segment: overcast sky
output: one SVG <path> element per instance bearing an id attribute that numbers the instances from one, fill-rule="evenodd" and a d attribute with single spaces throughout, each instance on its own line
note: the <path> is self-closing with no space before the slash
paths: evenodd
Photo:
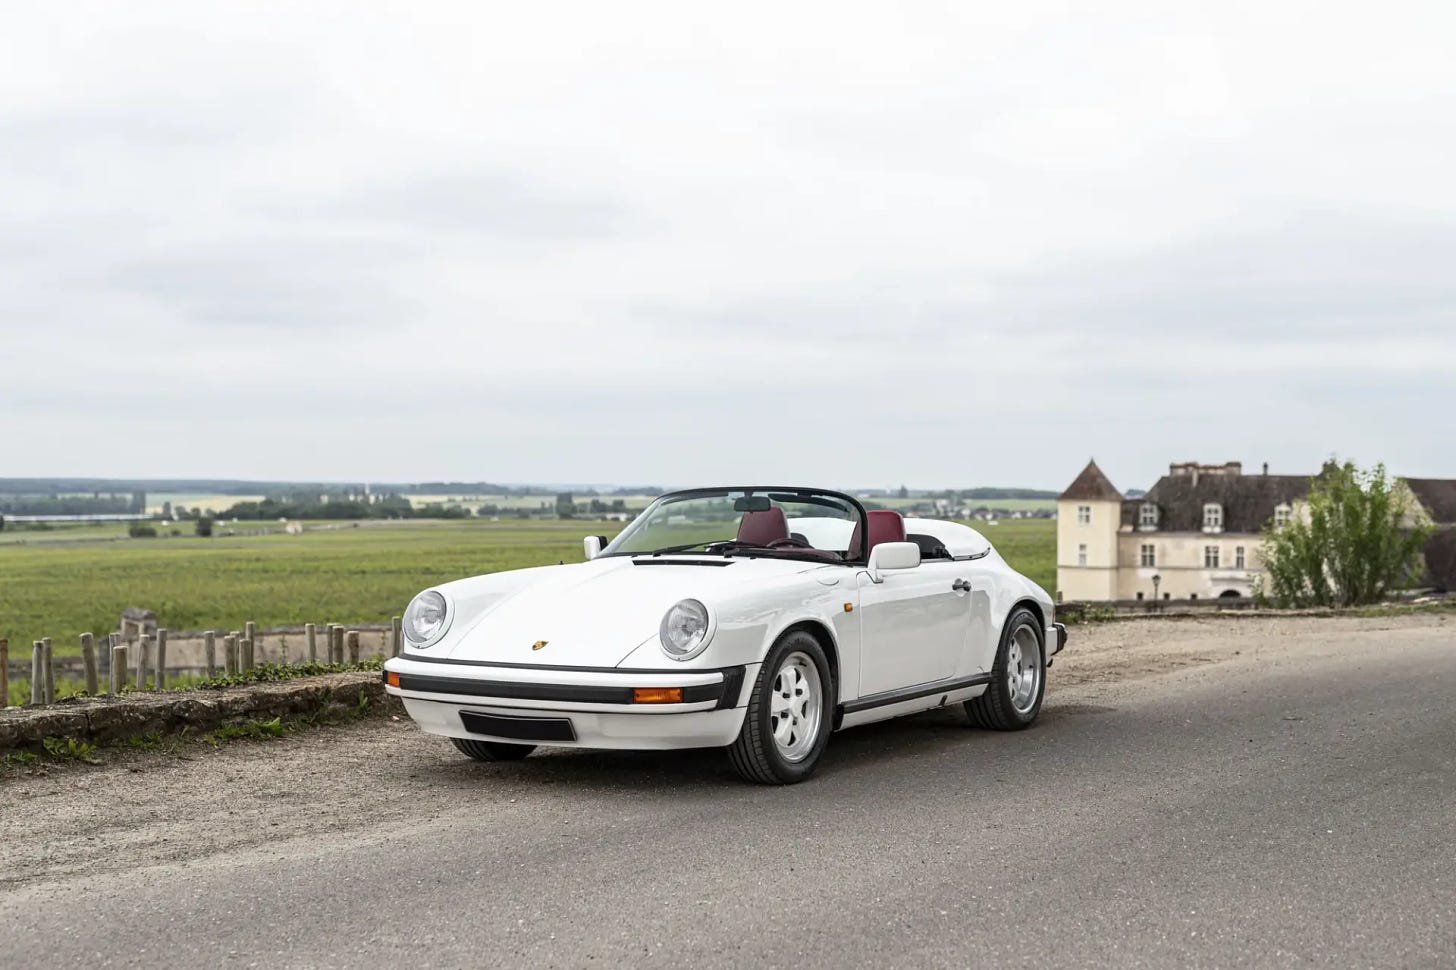
<path id="1" fill-rule="evenodd" d="M 1092 454 L 1120 487 L 1148 487 L 1170 460 L 1236 461 L 1308 473 L 1330 452 L 1412 475 L 1456 477 L 1456 17 L 1451 4 L 1213 3 L 524 3 L 128 3 L 7 5 L 0 65 L 0 475 L 703 483 L 756 480 L 846 486 L 1066 485 Z"/>

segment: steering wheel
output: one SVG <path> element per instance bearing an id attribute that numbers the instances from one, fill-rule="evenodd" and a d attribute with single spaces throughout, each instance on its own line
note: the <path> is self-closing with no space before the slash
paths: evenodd
<path id="1" fill-rule="evenodd" d="M 773 549 L 794 548 L 810 549 L 815 548 L 811 543 L 794 537 L 788 537 L 774 540 L 767 544 L 767 548 Z"/>

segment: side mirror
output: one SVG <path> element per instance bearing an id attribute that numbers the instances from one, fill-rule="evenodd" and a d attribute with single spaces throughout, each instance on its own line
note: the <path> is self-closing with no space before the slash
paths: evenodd
<path id="1" fill-rule="evenodd" d="M 921 564 L 920 548 L 915 542 L 885 542 L 877 545 L 871 550 L 867 567 L 872 580 L 877 583 L 882 581 L 881 572 L 889 570 L 896 570 L 916 568 Z"/>
<path id="2" fill-rule="evenodd" d="M 596 535 L 585 536 L 583 542 L 585 557 L 587 561 L 597 558 L 603 549 L 607 544 L 606 536 Z"/>

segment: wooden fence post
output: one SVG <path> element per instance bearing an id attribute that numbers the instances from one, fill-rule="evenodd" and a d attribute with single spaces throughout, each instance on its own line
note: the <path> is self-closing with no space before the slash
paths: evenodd
<path id="1" fill-rule="evenodd" d="M 309 663 L 317 663 L 317 655 L 316 628 L 314 623 L 305 623 L 305 634 L 307 643 L 308 659 Z"/>
<path id="2" fill-rule="evenodd" d="M 254 640 L 248 637 L 244 637 L 240 646 L 240 666 L 243 672 L 253 671 L 255 658 L 254 653 Z"/>
<path id="3" fill-rule="evenodd" d="M 150 654 L 150 639 L 148 635 L 143 634 L 138 637 L 137 646 L 137 653 L 135 662 L 136 668 L 136 686 L 138 690 L 146 691 L 148 682 L 147 678 Z"/>
<path id="4" fill-rule="evenodd" d="M 118 696 L 126 689 L 128 682 L 128 672 L 129 666 L 128 647 L 118 636 L 117 643 L 111 648 L 111 692 L 114 696 Z"/>
<path id="5" fill-rule="evenodd" d="M 256 643 L 256 623 L 250 620 L 245 622 L 243 634 L 243 638 Z"/>
<path id="6" fill-rule="evenodd" d="M 9 638 L 0 638 L 0 711 L 9 706 L 9 671 L 8 667 L 9 661 Z"/>
<path id="7" fill-rule="evenodd" d="M 157 647 L 155 671 L 155 689 L 164 691 L 166 684 L 166 661 L 168 632 L 166 628 L 157 628 Z"/>
<path id="8" fill-rule="evenodd" d="M 215 631 L 209 630 L 204 632 L 204 659 L 207 679 L 211 679 L 217 676 L 217 663 Z"/>
<path id="9" fill-rule="evenodd" d="M 224 676 L 231 678 L 237 674 L 237 638 L 232 634 L 224 635 Z"/>
<path id="10" fill-rule="evenodd" d="M 337 624 L 329 624 L 328 632 L 329 640 L 329 664 L 342 663 L 342 627 Z"/>
<path id="11" fill-rule="evenodd" d="M 390 656 L 397 657 L 400 655 L 402 647 L 402 618 L 399 616 L 393 616 L 391 623 L 391 633 Z"/>
<path id="12" fill-rule="evenodd" d="M 44 649 L 43 644 L 39 639 L 33 642 L 31 688 L 31 704 L 44 704 Z"/>
<path id="13" fill-rule="evenodd" d="M 80 639 L 85 681 L 85 688 L 89 696 L 96 696 L 99 692 L 99 681 L 94 636 L 90 632 L 81 634 Z"/>
<path id="14" fill-rule="evenodd" d="M 355 664 L 359 663 L 360 647 L 360 635 L 359 631 L 348 631 L 347 635 L 348 655 L 348 663 Z"/>
<path id="15" fill-rule="evenodd" d="M 41 640 L 43 647 L 43 658 L 45 677 L 45 703 L 50 704 L 55 702 L 56 698 L 54 669 L 53 643 L 51 637 L 46 637 Z"/>

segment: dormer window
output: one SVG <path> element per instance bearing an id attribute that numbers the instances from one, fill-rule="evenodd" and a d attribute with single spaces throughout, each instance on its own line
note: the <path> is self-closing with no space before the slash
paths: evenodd
<path id="1" fill-rule="evenodd" d="M 1274 524 L 1276 528 L 1282 528 L 1290 523 L 1292 515 L 1292 508 L 1287 504 L 1281 504 L 1275 508 L 1274 515 Z"/>
<path id="2" fill-rule="evenodd" d="M 1221 532 L 1223 528 L 1223 509 L 1220 503 L 1206 503 L 1203 508 L 1203 531 L 1208 532 Z"/>
<path id="3" fill-rule="evenodd" d="M 1158 527 L 1159 517 L 1159 508 L 1155 503 L 1145 502 L 1140 506 L 1139 517 L 1139 530 L 1154 530 Z"/>

